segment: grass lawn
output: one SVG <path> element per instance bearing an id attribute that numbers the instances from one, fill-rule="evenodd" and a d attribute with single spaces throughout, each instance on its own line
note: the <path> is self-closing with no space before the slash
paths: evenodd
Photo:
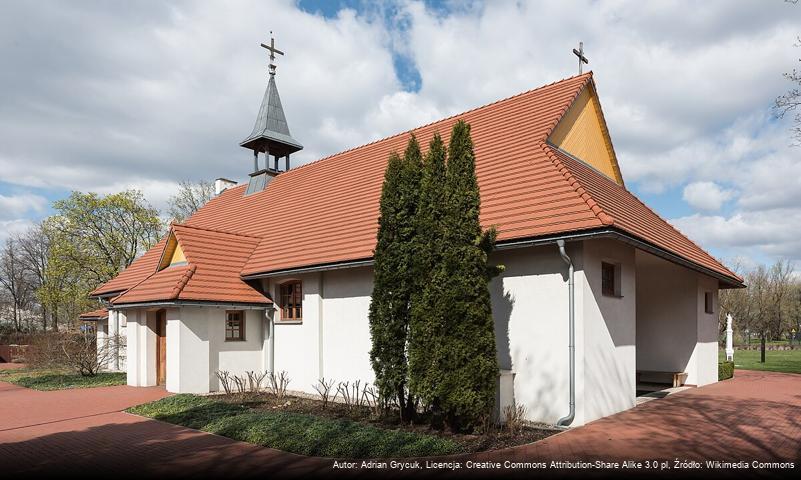
<path id="1" fill-rule="evenodd" d="M 737 369 L 771 371 L 789 373 L 801 373 L 801 349 L 794 350 L 774 351 L 766 351 L 766 363 L 760 363 L 760 350 L 735 350 L 734 354 L 735 368 Z M 721 361 L 725 360 L 725 352 L 721 349 L 718 356 Z"/>
<path id="2" fill-rule="evenodd" d="M 346 458 L 366 458 L 444 455 L 463 451 L 458 443 L 446 438 L 413 432 L 381 428 L 350 420 L 329 418 L 302 413 L 257 409 L 208 397 L 185 394 L 180 394 L 128 409 L 128 412 L 220 435 L 234 439 L 304 455 Z"/>
<path id="3" fill-rule="evenodd" d="M 0 370 L 0 380 L 28 388 L 39 390 L 55 390 L 122 385 L 126 384 L 126 376 L 124 372 L 120 373 L 102 372 L 93 377 L 85 377 L 73 372 L 57 370 L 39 370 L 27 369 Z"/>

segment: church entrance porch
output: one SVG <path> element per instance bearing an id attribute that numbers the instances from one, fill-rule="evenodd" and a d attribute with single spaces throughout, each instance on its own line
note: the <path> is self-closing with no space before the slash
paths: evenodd
<path id="1" fill-rule="evenodd" d="M 700 386 L 717 382 L 717 342 L 718 322 L 717 299 L 718 283 L 716 279 L 662 259 L 641 250 L 636 251 L 636 362 L 638 395 L 642 392 L 663 391 L 688 386 Z"/>

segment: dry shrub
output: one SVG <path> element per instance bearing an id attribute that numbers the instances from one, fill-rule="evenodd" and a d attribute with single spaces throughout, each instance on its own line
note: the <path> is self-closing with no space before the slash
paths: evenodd
<path id="1" fill-rule="evenodd" d="M 327 380 L 323 377 L 324 378 L 319 379 L 317 384 L 313 385 L 313 387 L 317 392 L 320 398 L 323 403 L 323 409 L 327 408 L 328 404 L 336 399 L 338 392 L 334 392 L 333 397 L 331 394 L 332 389 L 334 385 L 334 380 Z"/>
<path id="2" fill-rule="evenodd" d="M 287 388 L 289 383 L 290 383 L 290 379 L 286 371 L 280 371 L 277 376 L 274 372 L 269 372 L 269 383 L 270 391 L 275 395 L 278 400 L 282 400 L 286 395 Z"/>
<path id="3" fill-rule="evenodd" d="M 337 392 L 341 397 L 344 403 L 349 410 L 363 406 L 365 401 L 365 397 L 360 380 L 357 380 L 351 384 L 350 382 L 340 382 L 337 387 Z M 367 388 L 366 384 L 363 388 Z"/>
<path id="4" fill-rule="evenodd" d="M 502 412 L 504 421 L 504 428 L 513 435 L 515 435 L 520 432 L 525 425 L 526 421 L 525 419 L 527 411 L 525 405 L 512 404 L 504 407 Z"/>
<path id="5" fill-rule="evenodd" d="M 259 392 L 262 388 L 262 384 L 268 373 L 266 372 L 259 373 L 254 371 L 247 371 L 246 373 L 248 378 L 249 390 L 255 393 Z"/>
<path id="6" fill-rule="evenodd" d="M 74 332 L 48 332 L 29 336 L 29 343 L 25 353 L 25 362 L 32 368 L 70 369 L 84 376 L 94 376 L 103 368 L 111 364 L 116 356 L 125 349 L 125 338 L 118 335 L 109 336 L 99 342 L 95 336 L 86 333 Z"/>
<path id="7" fill-rule="evenodd" d="M 232 395 L 232 387 L 231 383 L 232 379 L 229 371 L 216 371 L 215 373 L 226 395 Z"/>

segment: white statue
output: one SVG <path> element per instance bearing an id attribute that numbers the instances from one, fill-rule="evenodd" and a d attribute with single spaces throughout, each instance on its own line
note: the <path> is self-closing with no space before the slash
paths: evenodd
<path id="1" fill-rule="evenodd" d="M 727 361 L 733 361 L 733 356 L 734 352 L 733 345 L 733 339 L 732 318 L 731 314 L 727 314 L 726 318 L 727 322 L 726 335 L 726 346 L 725 350 L 726 356 Z"/>

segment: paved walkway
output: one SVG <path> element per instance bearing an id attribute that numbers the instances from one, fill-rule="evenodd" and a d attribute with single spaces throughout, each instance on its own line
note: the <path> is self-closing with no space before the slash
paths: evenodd
<path id="1" fill-rule="evenodd" d="M 11 479 L 13 474 L 53 471 L 110 478 L 135 475 L 142 478 L 158 475 L 180 477 L 194 475 L 259 476 L 270 473 L 302 474 L 331 472 L 332 460 L 297 456 L 119 412 L 129 406 L 163 397 L 167 394 L 160 388 L 106 387 L 48 392 L 39 392 L 0 382 L 0 472 Z M 560 434 L 535 444 L 494 452 L 451 458 L 456 460 L 529 461 L 538 460 L 651 460 L 655 459 L 774 460 L 801 461 L 801 375 L 738 371 L 735 379 L 673 395 Z M 362 471 L 362 475 L 373 476 L 376 472 Z"/>
<path id="2" fill-rule="evenodd" d="M 634 408 L 551 437 L 535 444 L 512 448 L 505 452 L 512 457 L 520 459 L 646 460 L 661 459 L 747 461 L 795 460 L 797 465 L 801 459 L 801 375 L 737 370 L 734 379 L 699 388 L 689 389 L 658 400 L 650 401 Z M 494 458 L 494 453 L 483 453 L 479 458 Z"/>

